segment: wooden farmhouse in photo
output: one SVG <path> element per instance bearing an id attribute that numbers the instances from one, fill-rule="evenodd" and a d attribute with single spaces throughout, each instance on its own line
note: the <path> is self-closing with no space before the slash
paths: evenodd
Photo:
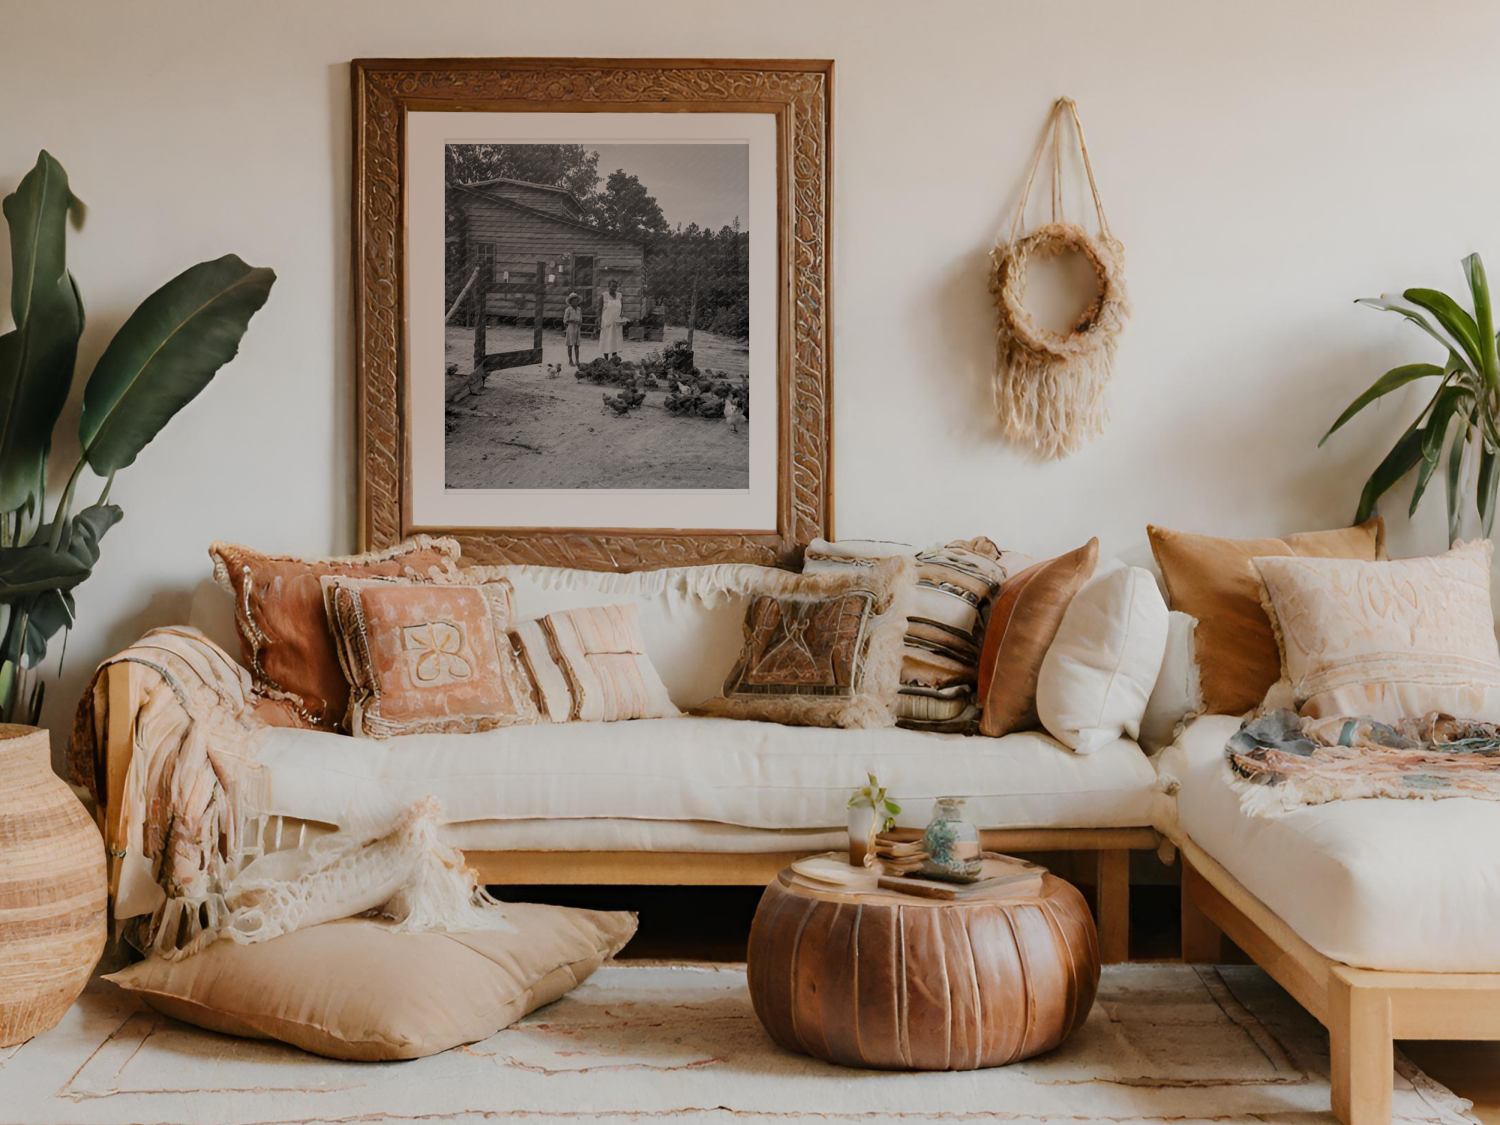
<path id="1" fill-rule="evenodd" d="M 618 282 L 624 317 L 637 322 L 643 315 L 644 245 L 640 240 L 589 226 L 575 197 L 564 189 L 508 179 L 494 179 L 449 187 L 448 203 L 463 215 L 457 234 L 460 260 L 491 267 L 493 283 L 534 282 L 538 261 L 544 262 L 553 281 L 546 286 L 543 320 L 561 322 L 569 292 L 580 294 L 585 333 L 597 332 L 599 302 L 611 280 Z M 493 321 L 516 318 L 529 322 L 534 310 L 533 296 L 521 293 L 489 293 L 485 313 Z"/>

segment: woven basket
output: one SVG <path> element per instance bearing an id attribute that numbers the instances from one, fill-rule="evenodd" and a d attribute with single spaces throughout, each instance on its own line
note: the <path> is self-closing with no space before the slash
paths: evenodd
<path id="1" fill-rule="evenodd" d="M 84 987 L 105 944 L 107 892 L 104 849 L 100 833 L 80 802 L 51 768 L 49 735 L 34 727 L 0 724 L 0 1048 L 20 1043 L 56 1025 Z"/>

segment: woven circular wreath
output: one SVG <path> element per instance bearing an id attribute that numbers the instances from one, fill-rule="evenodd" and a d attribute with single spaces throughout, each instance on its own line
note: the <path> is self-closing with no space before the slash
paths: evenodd
<path id="1" fill-rule="evenodd" d="M 994 248 L 990 287 L 999 315 L 995 395 L 1001 420 L 1010 437 L 1031 445 L 1046 458 L 1064 457 L 1101 432 L 1105 418 L 1104 397 L 1118 338 L 1130 311 L 1123 278 L 1123 248 L 1108 235 L 1097 238 L 1075 223 L 1051 222 L 1028 236 Z M 1062 334 L 1040 326 L 1023 302 L 1030 261 L 1045 260 L 1069 252 L 1080 253 L 1095 271 L 1096 293 L 1070 329 Z"/>

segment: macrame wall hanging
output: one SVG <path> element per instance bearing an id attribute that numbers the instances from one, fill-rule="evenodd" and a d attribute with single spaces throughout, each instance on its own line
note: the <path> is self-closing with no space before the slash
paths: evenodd
<path id="1" fill-rule="evenodd" d="M 1071 98 L 1060 98 L 1054 105 L 1007 236 L 1003 229 L 992 252 L 991 290 L 999 315 L 994 391 L 997 410 L 1007 436 L 1050 460 L 1068 456 L 1101 432 L 1106 418 L 1104 392 L 1111 375 L 1118 337 L 1129 314 L 1123 271 L 1123 248 L 1110 230 L 1093 172 L 1077 109 Z M 1030 263 L 1077 252 L 1091 265 L 1096 278 L 1096 294 L 1066 334 L 1041 326 L 1023 303 Z M 1065 117 L 1071 125 L 1094 204 L 1098 227 L 1097 236 L 1064 218 L 1061 143 L 1066 126 Z M 1052 158 L 1051 221 L 1021 238 L 1027 202 L 1050 139 Z"/>

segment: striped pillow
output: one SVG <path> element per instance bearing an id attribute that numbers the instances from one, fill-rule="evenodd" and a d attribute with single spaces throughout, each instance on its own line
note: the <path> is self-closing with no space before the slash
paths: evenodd
<path id="1" fill-rule="evenodd" d="M 628 604 L 583 608 L 552 614 L 518 625 L 510 637 L 535 687 L 537 703 L 542 714 L 553 722 L 584 721 L 615 721 L 642 718 L 674 717 L 680 715 L 645 651 L 636 605 Z"/>
<path id="2" fill-rule="evenodd" d="M 897 725 L 916 729 L 966 732 L 975 730 L 980 712 L 975 700 L 977 674 L 984 624 L 996 592 L 1007 577 L 1030 566 L 1033 560 L 1016 552 L 1001 551 L 990 539 L 978 537 L 920 551 L 906 544 L 856 540 L 816 541 L 805 550 L 803 573 L 872 566 L 879 558 L 912 554 L 918 561 L 918 581 L 905 637 L 900 692 L 897 699 Z"/>

